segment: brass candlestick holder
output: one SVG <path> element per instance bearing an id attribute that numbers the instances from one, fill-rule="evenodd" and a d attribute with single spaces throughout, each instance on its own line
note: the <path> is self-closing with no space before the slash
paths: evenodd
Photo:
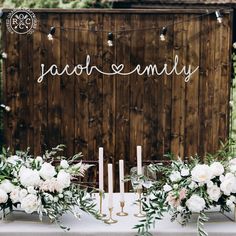
<path id="1" fill-rule="evenodd" d="M 112 216 L 113 208 L 109 208 L 109 218 L 104 220 L 104 223 L 109 224 L 113 224 L 118 222 L 118 221 L 113 219 Z"/>
<path id="2" fill-rule="evenodd" d="M 121 211 L 116 214 L 119 216 L 126 216 L 129 214 L 125 212 L 124 211 L 125 201 L 120 201 L 120 203 Z"/>
<path id="3" fill-rule="evenodd" d="M 99 203 L 100 201 L 99 208 L 99 217 L 102 218 L 106 217 L 106 214 L 103 213 L 103 208 L 102 210 L 103 204 L 103 191 L 99 191 Z"/>
<path id="4" fill-rule="evenodd" d="M 142 211 L 142 203 L 141 199 L 142 195 L 142 189 L 140 188 L 138 188 L 137 191 L 139 197 L 138 198 L 139 212 L 133 215 L 136 217 L 141 218 L 146 216 L 145 212 Z"/>

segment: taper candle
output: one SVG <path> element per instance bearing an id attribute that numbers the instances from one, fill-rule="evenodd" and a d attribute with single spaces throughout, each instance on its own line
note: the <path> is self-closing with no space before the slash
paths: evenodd
<path id="1" fill-rule="evenodd" d="M 120 182 L 120 201 L 123 202 L 124 202 L 124 162 L 123 160 L 119 160 L 119 174 L 120 180 L 119 178 Z"/>
<path id="2" fill-rule="evenodd" d="M 104 178 L 103 163 L 103 149 L 101 146 L 99 149 L 99 191 L 102 192 L 103 192 L 104 188 Z"/>
<path id="3" fill-rule="evenodd" d="M 141 146 L 137 146 L 137 173 L 138 175 L 142 175 L 142 147 Z"/>
<path id="4" fill-rule="evenodd" d="M 113 208 L 113 166 L 112 164 L 108 164 L 108 207 L 109 209 Z"/>

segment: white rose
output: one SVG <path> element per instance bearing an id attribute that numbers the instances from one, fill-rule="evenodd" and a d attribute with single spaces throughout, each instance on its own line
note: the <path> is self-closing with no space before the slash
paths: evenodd
<path id="1" fill-rule="evenodd" d="M 166 184 L 163 186 L 163 188 L 164 192 L 168 192 L 172 190 L 172 187 L 170 185 Z"/>
<path id="2" fill-rule="evenodd" d="M 200 212 L 204 209 L 206 205 L 205 204 L 205 200 L 201 197 L 195 194 L 194 194 L 186 201 L 186 205 L 191 212 L 195 212 L 199 213 Z"/>
<path id="3" fill-rule="evenodd" d="M 181 176 L 179 172 L 177 171 L 172 171 L 172 172 L 169 177 L 172 182 L 177 182 L 181 180 Z"/>
<path id="4" fill-rule="evenodd" d="M 20 170 L 19 175 L 21 184 L 25 187 L 34 186 L 38 186 L 40 182 L 40 178 L 39 173 L 35 170 L 30 169 L 28 168 L 22 167 Z"/>
<path id="5" fill-rule="evenodd" d="M 4 190 L 0 189 L 0 204 L 5 203 L 6 203 L 8 199 L 8 195 Z"/>
<path id="6" fill-rule="evenodd" d="M 60 165 L 62 168 L 67 169 L 69 166 L 68 162 L 65 160 L 61 160 Z"/>
<path id="7" fill-rule="evenodd" d="M 49 179 L 50 179 L 56 175 L 56 171 L 54 165 L 53 167 L 50 163 L 44 162 L 46 163 L 43 163 L 41 168 L 39 172 L 40 175 L 44 180 Z"/>
<path id="8" fill-rule="evenodd" d="M 19 189 L 18 187 L 14 189 L 10 194 L 10 198 L 12 202 L 12 203 L 16 203 L 20 201 L 21 197 L 20 196 L 20 187 Z"/>
<path id="9" fill-rule="evenodd" d="M 39 201 L 36 195 L 32 194 L 28 194 L 26 197 L 21 200 L 21 207 L 25 212 L 30 214 L 31 213 L 35 211 L 37 211 L 37 210 L 39 206 Z"/>
<path id="10" fill-rule="evenodd" d="M 18 156 L 16 155 L 13 155 L 7 158 L 7 162 L 12 164 L 13 165 L 14 165 L 18 162 L 23 160 Z"/>
<path id="11" fill-rule="evenodd" d="M 0 185 L 0 189 L 4 190 L 6 193 L 10 193 L 15 187 L 9 180 L 6 179 L 2 181 Z"/>
<path id="12" fill-rule="evenodd" d="M 224 180 L 221 183 L 220 188 L 223 192 L 224 194 L 228 196 L 232 193 L 236 193 L 236 179 L 234 175 L 230 173 L 227 173 L 225 176 Z"/>
<path id="13" fill-rule="evenodd" d="M 181 170 L 181 176 L 185 177 L 188 176 L 189 176 L 189 173 L 190 175 L 189 169 L 185 168 Z"/>
<path id="14" fill-rule="evenodd" d="M 192 178 L 193 181 L 201 183 L 206 183 L 210 180 L 211 180 L 213 176 L 211 170 L 209 166 L 204 164 L 199 164 L 197 165 L 193 168 L 191 172 Z"/>
<path id="15" fill-rule="evenodd" d="M 214 176 L 219 176 L 223 174 L 224 173 L 224 169 L 223 165 L 219 162 L 213 162 L 210 166 L 211 171 Z"/>
<path id="16" fill-rule="evenodd" d="M 207 188 L 207 192 L 209 196 L 209 200 L 210 199 L 216 202 L 218 201 L 221 195 L 221 193 L 220 188 L 216 185 L 211 186 L 213 187 Z"/>
<path id="17" fill-rule="evenodd" d="M 65 172 L 64 170 L 60 170 L 58 174 L 57 179 L 58 183 L 62 186 L 63 189 L 69 187 L 70 185 L 70 181 L 71 177 L 69 173 Z"/>

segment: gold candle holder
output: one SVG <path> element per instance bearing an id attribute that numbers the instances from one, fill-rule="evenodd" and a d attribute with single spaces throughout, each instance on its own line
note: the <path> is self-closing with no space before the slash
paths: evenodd
<path id="1" fill-rule="evenodd" d="M 120 203 L 121 211 L 116 214 L 119 216 L 126 216 L 129 214 L 125 212 L 124 211 L 125 201 L 120 201 Z"/>
<path id="2" fill-rule="evenodd" d="M 103 191 L 99 191 L 99 217 L 102 218 L 106 217 L 106 214 L 103 213 L 103 208 L 102 210 L 103 206 Z"/>
<path id="3" fill-rule="evenodd" d="M 141 203 L 142 189 L 140 188 L 138 188 L 137 191 L 139 197 L 138 198 L 139 212 L 133 215 L 136 217 L 141 218 L 146 216 L 145 212 L 142 211 L 142 201 Z"/>
<path id="4" fill-rule="evenodd" d="M 104 223 L 109 224 L 113 224 L 118 222 L 118 221 L 113 219 L 112 216 L 113 208 L 109 208 L 109 218 L 104 220 Z"/>

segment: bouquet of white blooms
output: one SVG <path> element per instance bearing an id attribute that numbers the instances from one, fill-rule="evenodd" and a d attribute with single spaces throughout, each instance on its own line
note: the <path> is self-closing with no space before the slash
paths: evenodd
<path id="1" fill-rule="evenodd" d="M 66 159 L 62 156 L 58 155 L 58 152 L 63 151 L 63 145 L 59 145 L 50 151 L 46 151 L 45 155 L 34 157 L 29 154 L 29 149 L 25 152 L 18 151 L 15 155 L 12 155 L 9 150 L 3 149 L 2 153 L 0 156 L 0 210 L 2 210 L 4 215 L 7 209 L 12 210 L 15 208 L 19 208 L 30 214 L 36 211 L 39 215 L 41 221 L 44 214 L 53 222 L 59 223 L 63 229 L 70 229 L 60 224 L 60 217 L 67 212 L 71 212 L 75 217 L 79 217 L 78 208 L 97 216 L 96 210 L 94 209 L 95 205 L 90 199 L 86 189 L 71 181 L 77 177 L 83 176 L 85 172 L 90 166 L 82 163 L 82 161 L 75 163 L 77 159 L 81 158 L 82 154 L 81 153 L 77 154 L 70 158 Z"/>
<path id="2" fill-rule="evenodd" d="M 134 226 L 136 227 L 141 235 L 149 235 L 149 229 L 151 225 L 153 225 L 156 219 L 162 219 L 164 213 L 167 212 L 171 215 L 171 221 L 178 220 L 182 225 L 186 225 L 193 213 L 198 213 L 198 218 L 197 227 L 199 236 L 206 236 L 207 234 L 203 227 L 204 223 L 209 219 L 204 212 L 213 207 L 220 207 L 221 210 L 229 212 L 230 210 L 234 208 L 236 201 L 236 158 L 231 157 L 229 153 L 229 147 L 227 144 L 223 149 L 219 151 L 214 155 L 207 155 L 207 156 L 202 163 L 198 156 L 193 157 L 187 162 L 182 161 L 180 158 L 171 161 L 171 165 L 164 166 L 156 164 L 152 164 L 149 166 L 150 170 L 158 173 L 163 177 L 153 183 L 152 187 L 148 190 L 149 202 L 143 201 L 144 209 L 146 212 L 146 219 L 142 220 L 139 225 Z"/>

